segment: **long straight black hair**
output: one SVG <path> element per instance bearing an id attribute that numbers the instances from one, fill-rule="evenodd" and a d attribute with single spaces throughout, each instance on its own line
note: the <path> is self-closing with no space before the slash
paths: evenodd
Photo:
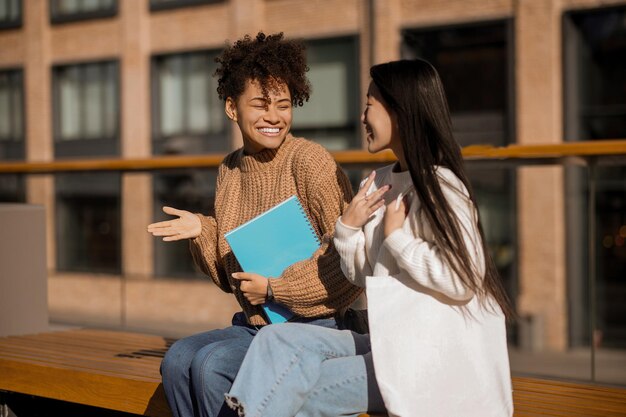
<path id="1" fill-rule="evenodd" d="M 468 177 L 465 172 L 460 147 L 453 137 L 449 110 L 442 83 L 436 70 L 429 62 L 420 59 L 389 62 L 373 66 L 370 70 L 372 80 L 379 90 L 388 107 L 396 115 L 399 134 L 404 155 L 412 181 L 435 237 L 435 244 L 439 247 L 448 264 L 467 288 L 484 300 L 487 295 L 491 295 L 500 306 L 507 318 L 512 319 L 514 314 L 498 273 L 486 244 L 482 227 L 478 218 L 478 226 L 486 267 L 484 277 L 480 276 L 465 245 L 460 225 L 443 193 L 435 171 L 437 166 L 447 167 L 464 183 L 474 207 L 478 210 Z"/>

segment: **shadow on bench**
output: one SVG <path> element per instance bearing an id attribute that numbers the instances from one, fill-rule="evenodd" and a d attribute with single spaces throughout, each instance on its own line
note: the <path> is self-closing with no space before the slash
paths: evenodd
<path id="1" fill-rule="evenodd" d="M 171 417 L 163 391 L 159 369 L 161 359 L 174 340 L 157 336 L 120 332 L 85 329 L 33 335 L 0 338 L 0 392 L 23 394 L 133 414 L 157 417 Z M 515 417 L 540 416 L 566 416 L 595 417 L 626 416 L 626 389 L 532 378 L 513 377 Z M 11 407 L 11 393 L 7 397 Z"/>

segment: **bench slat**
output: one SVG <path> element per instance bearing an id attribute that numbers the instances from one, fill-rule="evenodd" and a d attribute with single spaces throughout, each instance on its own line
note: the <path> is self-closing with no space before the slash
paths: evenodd
<path id="1" fill-rule="evenodd" d="M 143 415 L 158 417 L 170 417 L 171 413 L 166 403 L 162 387 L 159 382 L 141 381 L 122 377 L 90 372 L 86 370 L 67 369 L 56 367 L 51 371 L 51 367 L 24 362 L 16 362 L 0 358 L 0 389 L 15 392 L 76 403 Z"/>

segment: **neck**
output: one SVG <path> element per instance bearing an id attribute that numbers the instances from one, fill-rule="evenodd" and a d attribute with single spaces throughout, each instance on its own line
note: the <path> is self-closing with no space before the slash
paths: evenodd
<path id="1" fill-rule="evenodd" d="M 401 145 L 394 147 L 391 149 L 398 161 L 398 165 L 399 169 L 400 172 L 409 170 L 408 169 L 408 165 L 402 149 Z"/>

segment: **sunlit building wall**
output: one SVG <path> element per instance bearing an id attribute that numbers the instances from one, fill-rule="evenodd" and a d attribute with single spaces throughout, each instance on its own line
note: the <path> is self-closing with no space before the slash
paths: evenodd
<path id="1" fill-rule="evenodd" d="M 402 58 L 422 57 L 432 62 L 441 74 L 448 96 L 455 134 L 461 145 L 553 144 L 566 141 L 626 138 L 626 0 L 485 0 L 477 1 L 395 0 L 0 0 L 0 161 L 46 161 L 83 158 L 148 158 L 155 156 L 230 152 L 242 142 L 223 114 L 223 104 L 215 93 L 214 58 L 225 44 L 247 34 L 281 32 L 307 42 L 313 94 L 309 103 L 295 111 L 293 130 L 333 150 L 362 148 L 360 117 L 371 64 Z M 149 173 L 91 173 L 25 176 L 0 174 L 0 201 L 21 201 L 46 205 L 50 316 L 59 322 L 184 334 L 226 324 L 237 307 L 232 297 L 221 292 L 195 270 L 185 243 L 162 243 L 145 232 L 147 224 L 166 217 L 159 211 L 163 204 L 210 214 L 216 176 L 212 170 L 178 170 Z M 591 343 L 626 348 L 625 281 L 626 195 L 623 166 L 598 169 L 598 218 L 594 220 L 602 239 L 597 251 L 599 286 L 597 309 L 600 327 L 590 336 L 586 254 L 588 250 L 587 171 L 577 167 L 545 166 L 495 166 L 469 163 L 468 167 L 483 216 L 487 240 L 521 320 L 509 330 L 510 343 L 525 349 L 561 352 Z M 349 172 L 355 182 L 363 172 Z"/>

